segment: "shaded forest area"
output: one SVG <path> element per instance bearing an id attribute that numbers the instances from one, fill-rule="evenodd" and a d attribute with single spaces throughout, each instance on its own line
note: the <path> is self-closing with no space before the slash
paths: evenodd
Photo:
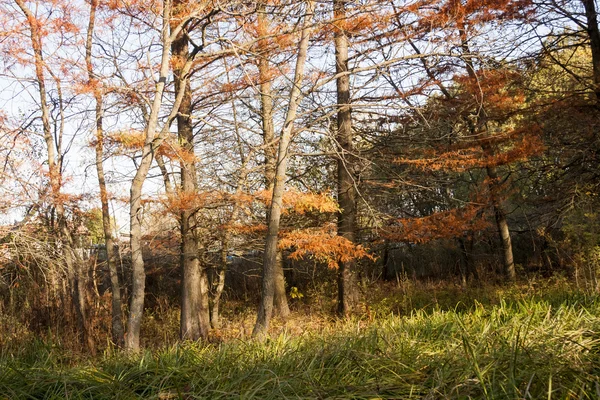
<path id="1" fill-rule="evenodd" d="M 595 0 L 428 0 L 350 1 L 128 0 L 50 1 L 0 0 L 0 213 L 0 346 L 7 355 L 38 339 L 81 353 L 93 354 L 117 348 L 135 352 L 185 341 L 220 342 L 309 329 L 336 318 L 366 324 L 379 317 L 428 310 L 499 303 L 499 298 L 547 286 L 594 296 L 600 289 L 600 36 Z M 525 392 L 528 377 L 522 376 L 513 394 Z M 392 322 L 382 337 L 398 330 Z M 448 387 L 467 378 L 452 377 Z M 459 319 L 447 323 L 462 330 Z M 470 341 L 456 337 L 468 350 Z"/>

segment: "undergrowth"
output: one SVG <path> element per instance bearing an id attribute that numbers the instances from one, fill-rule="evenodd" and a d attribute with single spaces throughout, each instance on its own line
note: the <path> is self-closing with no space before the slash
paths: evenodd
<path id="1" fill-rule="evenodd" d="M 600 399 L 600 301 L 597 297 L 569 291 L 536 290 L 530 293 L 522 288 L 478 299 L 464 294 L 451 300 L 453 291 L 439 292 L 435 301 L 430 290 L 428 303 L 419 308 L 399 308 L 405 300 L 401 296 L 371 310 L 369 319 L 363 315 L 345 322 L 335 321 L 321 324 L 318 329 L 281 329 L 264 343 L 245 339 L 229 339 L 217 344 L 182 343 L 133 355 L 124 354 L 109 348 L 101 357 L 87 358 L 65 352 L 58 343 L 35 341 L 18 348 L 4 349 L 0 355 L 0 399 L 189 399 L 250 398 L 265 399 L 288 398 L 412 398 L 563 399 Z M 413 304 L 421 298 L 412 292 Z"/>

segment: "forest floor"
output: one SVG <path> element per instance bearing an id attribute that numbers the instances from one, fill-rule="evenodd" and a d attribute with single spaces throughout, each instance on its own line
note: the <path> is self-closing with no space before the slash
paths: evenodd
<path id="1" fill-rule="evenodd" d="M 146 347 L 152 349 L 133 356 L 109 349 L 93 358 L 66 351 L 60 344 L 39 341 L 0 350 L 0 399 L 157 399 L 244 398 L 269 399 L 290 398 L 439 399 L 452 398 L 525 399 L 600 398 L 600 297 L 570 287 L 563 282 L 537 281 L 510 288 L 491 286 L 464 290 L 456 286 L 401 283 L 379 285 L 369 291 L 369 304 L 347 321 L 336 320 L 331 312 L 333 300 L 327 298 L 299 301 L 293 305 L 293 315 L 285 321 L 274 319 L 270 339 L 260 343 L 249 338 L 253 320 L 252 312 L 230 307 L 236 318 L 225 315 L 223 328 L 214 332 L 212 343 L 175 343 L 160 346 L 149 339 L 157 322 L 151 315 L 146 325 Z M 171 333 L 163 332 L 162 340 L 169 342 Z"/>

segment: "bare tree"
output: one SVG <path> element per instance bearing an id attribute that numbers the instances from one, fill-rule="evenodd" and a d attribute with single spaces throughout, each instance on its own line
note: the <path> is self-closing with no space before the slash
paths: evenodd
<path id="1" fill-rule="evenodd" d="M 180 335 L 181 339 L 197 340 L 202 339 L 207 339 L 210 326 L 208 290 L 208 281 L 206 270 L 202 265 L 199 256 L 199 246 L 196 228 L 197 223 L 195 215 L 196 210 L 184 206 L 180 214 L 181 246 L 181 265 L 182 277 L 181 300 Z M 180 30 L 171 45 L 174 65 L 175 92 L 183 94 L 177 117 L 177 126 L 179 141 L 187 154 L 180 159 L 181 180 L 180 185 L 180 193 L 183 198 L 191 198 L 197 193 L 197 177 L 194 153 L 194 137 L 192 119 L 192 93 L 190 83 L 183 68 L 189 56 L 189 42 L 187 29 Z M 185 1 L 175 0 L 173 5 L 175 9 L 180 9 L 185 6 Z M 171 29 L 175 31 L 180 21 L 173 19 L 171 23 Z"/>
<path id="2" fill-rule="evenodd" d="M 41 114 L 43 136 L 46 146 L 52 204 L 56 212 L 58 232 L 64 248 L 64 257 L 71 286 L 73 302 L 77 313 L 82 342 L 93 352 L 95 347 L 86 316 L 85 293 L 85 274 L 83 262 L 73 250 L 73 238 L 68 228 L 65 209 L 61 191 L 63 183 L 62 168 L 63 168 L 62 139 L 64 131 L 64 122 L 63 105 L 60 98 L 59 103 L 61 120 L 56 141 L 50 119 L 50 110 L 47 99 L 47 89 L 45 71 L 53 76 L 44 59 L 43 52 L 43 44 L 44 32 L 41 28 L 38 18 L 28 7 L 23 0 L 15 0 L 16 4 L 26 18 L 26 23 L 30 33 L 31 47 L 33 51 L 34 59 L 35 80 L 38 87 L 39 103 Z M 54 76 L 58 94 L 61 99 L 60 80 Z"/>
<path id="3" fill-rule="evenodd" d="M 275 138 L 275 131 L 273 119 L 273 97 L 271 79 L 269 75 L 269 49 L 265 48 L 260 52 L 258 65 L 260 84 L 261 116 L 262 122 L 263 144 L 265 147 L 265 186 L 268 191 L 273 191 L 276 171 L 277 159 L 277 144 Z M 283 265 L 283 255 L 280 249 L 276 258 L 274 290 L 274 307 L 275 313 L 284 318 L 289 316 L 290 312 L 287 300 L 285 288 L 285 281 Z M 266 6 L 264 2 L 259 2 L 257 10 L 258 28 L 265 31 L 268 24 Z"/>
<path id="4" fill-rule="evenodd" d="M 277 166 L 275 171 L 272 198 L 268 213 L 269 215 L 263 263 L 262 290 L 256 323 L 252 335 L 261 339 L 266 336 L 273 310 L 273 303 L 275 288 L 275 279 L 278 251 L 277 246 L 281 214 L 283 205 L 282 201 L 285 185 L 286 172 L 289 155 L 288 151 L 294 128 L 294 122 L 301 97 L 301 86 L 308 49 L 314 10 L 314 1 L 305 1 L 306 9 L 304 13 L 304 19 L 301 30 L 301 37 L 298 47 L 298 53 L 292 85 L 290 92 L 285 120 L 279 140 L 277 159 Z"/>
<path id="5" fill-rule="evenodd" d="M 103 165 L 104 157 L 103 96 L 100 79 L 94 71 L 93 60 L 93 38 L 96 19 L 96 13 L 98 6 L 98 0 L 91 0 L 90 5 L 89 21 L 86 38 L 85 58 L 89 84 L 92 89 L 95 102 L 95 162 L 99 185 L 102 217 L 102 223 L 107 255 L 107 262 L 110 278 L 112 294 L 112 337 L 115 344 L 121 348 L 124 344 L 124 328 L 122 318 L 121 290 L 117 268 L 117 263 L 109 209 L 109 202 L 104 169 Z"/>
<path id="6" fill-rule="evenodd" d="M 333 17 L 334 23 L 337 27 L 334 32 L 334 38 L 336 58 L 337 116 L 337 131 L 336 138 L 340 149 L 337 164 L 337 192 L 338 202 L 341 210 L 338 214 L 338 234 L 352 242 L 356 242 L 356 184 L 354 175 L 355 167 L 355 160 L 353 144 L 353 132 L 350 99 L 350 74 L 348 74 L 348 36 L 342 27 L 346 18 L 346 6 L 347 0 L 333 0 Z M 347 262 L 339 262 L 338 271 L 338 315 L 345 317 L 352 310 L 353 304 L 356 300 L 355 273 L 355 260 Z"/>

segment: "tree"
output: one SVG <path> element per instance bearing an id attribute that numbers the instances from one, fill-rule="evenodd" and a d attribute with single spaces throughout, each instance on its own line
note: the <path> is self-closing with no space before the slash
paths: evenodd
<path id="1" fill-rule="evenodd" d="M 440 1 L 438 7 L 426 12 L 422 15 L 422 22 L 429 24 L 425 32 L 435 28 L 453 30 L 457 38 L 457 44 L 463 52 L 461 56 L 466 74 L 465 78 L 455 77 L 464 83 L 468 93 L 467 104 L 471 103 L 472 107 L 464 119 L 464 124 L 467 128 L 471 137 L 478 138 L 484 157 L 492 160 L 498 157 L 497 143 L 494 143 L 495 130 L 501 118 L 506 118 L 510 113 L 493 103 L 504 101 L 498 96 L 494 97 L 489 89 L 498 86 L 494 80 L 501 76 L 482 68 L 479 72 L 475 63 L 476 58 L 470 43 L 490 21 L 510 21 L 528 18 L 531 2 L 518 0 L 507 0 L 500 2 L 478 2 Z M 504 272 L 508 280 L 514 281 L 516 277 L 511 239 L 505 210 L 499 197 L 500 184 L 503 180 L 497 169 L 498 163 L 491 162 L 484 166 L 488 177 L 490 199 L 503 249 Z M 453 96 L 441 83 L 441 78 L 433 81 L 440 89 L 447 100 L 453 100 Z M 432 70 L 424 61 L 423 65 L 428 76 L 432 77 Z M 530 146 L 528 153 L 538 150 Z"/>
<path id="2" fill-rule="evenodd" d="M 337 114 L 337 131 L 336 138 L 340 149 L 337 164 L 337 196 L 341 211 L 338 215 L 338 235 L 352 242 L 356 242 L 356 201 L 355 160 L 353 144 L 353 133 L 350 100 L 350 76 L 348 72 L 348 37 L 343 27 L 346 22 L 346 0 L 333 0 L 334 37 L 336 58 Z M 356 301 L 355 274 L 355 267 L 354 260 L 339 263 L 338 272 L 338 313 L 344 317 L 348 315 Z"/>
<path id="3" fill-rule="evenodd" d="M 99 185 L 102 217 L 102 225 L 107 254 L 107 263 L 110 276 L 112 295 L 112 330 L 113 342 L 119 347 L 124 346 L 124 329 L 122 319 L 122 313 L 121 290 L 115 256 L 115 248 L 109 208 L 109 201 L 103 164 L 104 160 L 104 140 L 102 83 L 94 71 L 93 60 L 93 38 L 96 21 L 96 14 L 98 7 L 98 0 L 91 0 L 90 5 L 89 21 L 86 38 L 85 57 L 88 80 L 88 84 L 92 91 L 95 102 L 95 162 Z"/>
<path id="4" fill-rule="evenodd" d="M 33 64 L 38 92 L 43 136 L 46 146 L 47 159 L 52 205 L 56 213 L 58 235 L 65 250 L 63 255 L 67 266 L 74 305 L 77 313 L 82 342 L 94 353 L 95 345 L 89 331 L 89 325 L 86 317 L 85 294 L 85 272 L 83 262 L 73 250 L 73 237 L 67 226 L 67 218 L 64 204 L 66 200 L 61 192 L 63 184 L 63 153 L 62 142 L 64 130 L 64 119 L 61 87 L 59 78 L 54 75 L 44 59 L 43 46 L 44 36 L 49 33 L 42 29 L 43 20 L 34 13 L 23 0 L 15 0 L 15 3 L 25 18 L 33 55 Z M 56 140 L 51 123 L 50 108 L 47 98 L 46 71 L 54 79 L 57 86 L 61 119 Z M 59 32 L 63 30 L 70 30 L 73 26 L 66 13 L 61 16 L 62 20 L 55 24 Z M 66 3 L 61 5 L 66 7 Z"/>
<path id="5" fill-rule="evenodd" d="M 277 164 L 277 150 L 275 136 L 273 105 L 273 95 L 271 86 L 271 78 L 269 56 L 272 49 L 269 49 L 269 40 L 263 39 L 258 42 L 259 48 L 259 56 L 258 65 L 260 84 L 260 98 L 262 127 L 263 145 L 265 148 L 265 164 L 264 168 L 265 186 L 268 191 L 273 191 Z M 283 266 L 283 256 L 280 250 L 276 257 L 274 289 L 274 306 L 275 312 L 284 318 L 289 316 L 290 312 L 287 300 L 285 288 L 285 280 Z M 271 33 L 269 27 L 265 2 L 259 2 L 257 6 L 257 27 L 258 33 L 264 36 Z"/>
<path id="6" fill-rule="evenodd" d="M 208 338 L 208 331 L 210 327 L 208 296 L 208 281 L 205 268 L 201 264 L 198 254 L 199 250 L 195 213 L 193 209 L 186 207 L 181 210 L 180 218 L 181 240 L 181 259 L 182 281 L 180 330 L 181 339 L 195 340 Z M 194 150 L 194 137 L 192 119 L 192 94 L 187 72 L 183 69 L 190 56 L 189 51 L 188 27 L 183 27 L 171 43 L 173 57 L 175 84 L 175 93 L 183 93 L 181 103 L 177 115 L 177 125 L 179 144 L 180 142 L 186 155 L 180 156 L 181 185 L 179 195 L 183 198 L 191 198 L 197 193 L 197 183 Z M 174 8 L 177 14 L 182 15 L 187 2 L 180 0 L 174 0 Z M 171 21 L 171 31 L 175 31 L 182 22 L 174 18 Z"/>
<path id="7" fill-rule="evenodd" d="M 592 56 L 593 75 L 595 87 L 594 91 L 598 102 L 600 105 L 600 31 L 598 25 L 598 18 L 595 4 L 595 0 L 582 0 L 585 10 L 586 20 L 587 24 L 586 28 L 589 40 Z"/>
<path id="8" fill-rule="evenodd" d="M 285 187 L 285 180 L 287 164 L 289 156 L 288 150 L 294 127 L 294 123 L 301 95 L 301 86 L 311 31 L 314 8 L 314 1 L 308 1 L 304 3 L 306 7 L 304 12 L 295 70 L 290 91 L 285 121 L 280 135 L 277 156 L 277 166 L 274 177 L 273 192 L 268 214 L 268 223 L 263 264 L 262 290 L 256 323 L 253 332 L 253 336 L 261 338 L 266 336 L 268 330 L 273 308 L 274 286 L 278 252 L 277 245 L 282 207 L 282 200 Z"/>
<path id="9" fill-rule="evenodd" d="M 127 327 L 126 348 L 135 351 L 139 350 L 140 332 L 144 303 L 145 274 L 142 253 L 142 188 L 154 159 L 154 152 L 162 143 L 168 135 L 171 123 L 176 119 L 179 113 L 179 109 L 186 95 L 186 90 L 177 90 L 175 99 L 161 128 L 159 130 L 160 113 L 172 60 L 170 54 L 171 47 L 180 33 L 185 27 L 187 22 L 205 9 L 203 4 L 198 5 L 180 17 L 176 27 L 171 27 L 171 19 L 173 15 L 173 5 L 170 0 L 164 0 L 162 4 L 160 39 L 161 54 L 159 68 L 159 77 L 155 85 L 151 107 L 145 125 L 143 133 L 144 140 L 140 162 L 137 166 L 130 190 L 130 242 L 132 257 L 132 268 L 133 282 Z M 187 79 L 195 57 L 201 48 L 196 47 L 185 59 L 176 61 L 183 64 L 178 71 L 178 85 L 180 89 L 185 88 Z"/>

